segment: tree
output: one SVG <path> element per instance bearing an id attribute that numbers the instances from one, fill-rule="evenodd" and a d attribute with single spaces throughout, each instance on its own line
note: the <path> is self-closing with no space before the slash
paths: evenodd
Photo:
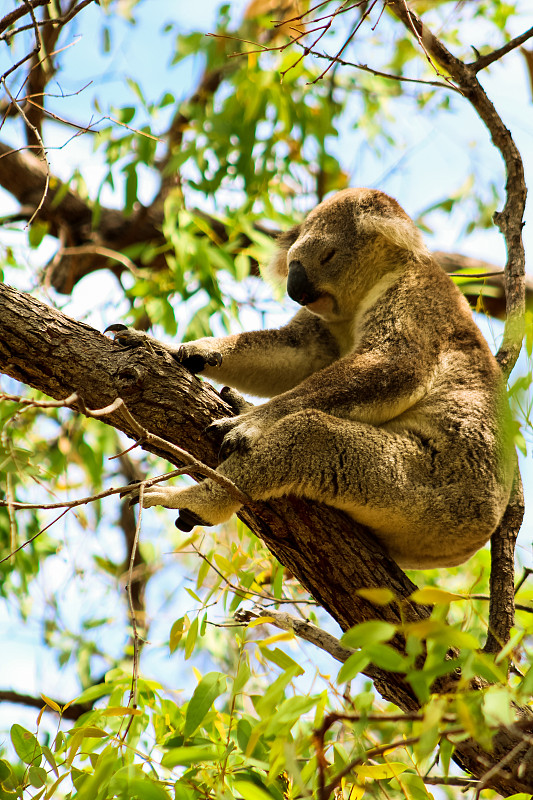
<path id="1" fill-rule="evenodd" d="M 148 522 L 123 504 L 119 523 L 126 557 L 112 555 L 106 541 L 83 563 L 93 586 L 106 574 L 114 579 L 112 594 L 125 582 L 130 626 L 125 647 L 103 646 L 112 606 L 78 615 L 84 628 L 70 632 L 64 625 L 65 609 L 54 597 L 42 633 L 64 664 L 74 652 L 83 690 L 78 698 L 34 698 L 6 690 L 0 698 L 60 712 L 60 731 L 50 736 L 40 713 L 36 733 L 15 722 L 10 732 L 13 749 L 0 764 L 1 796 L 143 797 L 316 797 L 377 795 L 427 797 L 432 783 L 526 797 L 533 787 L 532 716 L 526 705 L 533 683 L 533 668 L 527 664 L 527 605 L 520 601 L 514 629 L 513 549 L 523 513 L 518 476 L 514 497 L 492 545 L 489 621 L 487 626 L 487 553 L 479 553 L 470 572 L 452 571 L 442 591 L 443 573 L 424 573 L 420 591 L 363 530 L 335 510 L 291 498 L 246 506 L 239 525 L 168 541 L 182 554 L 182 566 L 172 565 L 174 576 L 194 575 L 194 588 L 187 587 L 195 613 L 170 610 L 172 624 L 160 635 L 183 660 L 197 656 L 197 686 L 165 676 L 166 688 L 151 679 L 144 666 L 157 619 L 150 621 L 144 592 L 164 579 Z M 521 20 L 519 9 L 490 1 L 460 8 L 436 38 L 452 4 L 437 1 L 420 17 L 402 1 L 320 5 L 306 14 L 294 3 L 252 3 L 238 30 L 228 7 L 222 9 L 212 38 L 193 33 L 176 37 L 175 61 L 202 52 L 204 69 L 190 98 L 180 103 L 165 90 L 155 104 L 145 99 L 141 85 L 129 82 L 139 106 L 122 106 L 76 132 L 98 131 L 107 169 L 96 197 L 84 190 L 83 170 L 60 182 L 47 161 L 47 118 L 73 128 L 53 96 L 51 78 L 62 84 L 64 47 L 76 18 L 101 11 L 85 0 L 62 4 L 29 0 L 0 20 L 0 32 L 13 50 L 13 68 L 3 73 L 5 136 L 24 129 L 26 145 L 0 143 L 0 183 L 21 205 L 8 220 L 27 222 L 29 242 L 39 255 L 51 236 L 59 245 L 40 275 L 40 286 L 67 295 L 91 273 L 111 272 L 121 283 L 116 295 L 129 323 L 191 338 L 236 325 L 240 316 L 270 314 L 270 302 L 257 282 L 258 266 L 267 258 L 273 234 L 307 206 L 350 180 L 334 139 L 356 103 L 363 135 L 378 155 L 399 145 L 383 104 L 417 103 L 422 115 L 444 114 L 462 104 L 473 106 L 503 158 L 506 184 L 494 187 L 495 220 L 507 243 L 506 274 L 489 277 L 486 288 L 470 276 L 460 280 L 478 308 L 502 317 L 504 285 L 508 316 L 498 357 L 508 376 L 517 358 L 527 322 L 526 347 L 531 359 L 531 312 L 524 313 L 526 286 L 521 233 L 526 191 L 520 153 L 477 78 L 479 74 L 533 36 L 533 28 L 511 39 L 505 27 Z M 156 353 L 120 350 L 101 334 L 29 294 L 1 284 L 0 357 L 8 381 L 2 404 L 2 462 L 6 491 L 0 514 L 5 549 L 3 594 L 12 601 L 28 592 L 48 562 L 57 564 L 58 529 L 45 513 L 91 506 L 68 536 L 108 535 L 110 512 L 100 503 L 129 481 L 153 476 L 164 460 L 196 478 L 216 465 L 216 452 L 202 433 L 208 422 L 229 412 L 219 393 Z M 286 639 L 312 642 L 303 657 L 315 660 L 318 647 L 343 664 L 336 682 L 317 670 L 316 690 L 291 652 L 270 645 Z M 452 214 L 458 203 L 475 206 L 471 226 L 490 224 L 484 186 L 467 189 L 420 214 L 427 227 L 435 210 Z M 472 35 L 472 22 L 501 39 L 498 48 L 478 47 L 473 62 L 450 52 L 467 53 L 459 34 Z M 510 395 L 527 434 L 529 373 L 512 381 Z M 352 43 L 365 48 L 365 36 L 374 38 L 370 66 L 349 62 Z M 223 642 L 209 610 L 213 606 L 235 622 Z M 105 206 L 104 191 L 121 177 L 122 207 Z M 498 270 L 453 256 L 441 260 L 454 271 L 464 265 L 487 273 Z M 140 204 L 146 169 L 159 180 L 150 203 Z M 327 632 L 327 612 L 345 633 L 341 640 Z M 4 268 L 10 277 L 18 255 L 6 247 Z M 169 118 L 156 138 L 149 123 L 158 114 Z M 449 771 L 452 756 L 465 772 Z M 104 42 L 115 32 L 109 17 Z M 268 637 L 266 624 L 283 631 Z M 104 459 L 120 454 L 110 470 Z M 376 694 L 358 673 L 372 679 Z M 38 390 L 25 395 L 20 383 Z M 171 693 L 185 689 L 187 701 Z M 406 99 L 405 86 L 418 93 Z"/>

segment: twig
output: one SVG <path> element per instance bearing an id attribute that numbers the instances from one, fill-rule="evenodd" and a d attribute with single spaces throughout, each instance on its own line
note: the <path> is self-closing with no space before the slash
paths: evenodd
<path id="1" fill-rule="evenodd" d="M 526 41 L 533 36 L 533 27 L 530 28 L 501 47 L 484 56 L 480 56 L 477 60 L 468 65 L 471 68 L 477 73 L 505 55 L 509 52 L 523 44 Z"/>
<path id="2" fill-rule="evenodd" d="M 288 598 L 276 598 L 270 594 L 258 592 L 251 589 L 245 589 L 232 583 L 213 563 L 210 559 L 208 559 L 192 542 L 192 547 L 195 553 L 209 565 L 210 567 L 235 594 L 244 598 L 248 598 L 252 595 L 266 601 L 278 603 L 289 603 L 293 604 L 299 602 Z M 302 601 L 306 603 L 310 601 Z"/>
<path id="3" fill-rule="evenodd" d="M 332 61 L 341 66 L 351 67 L 371 74 L 377 77 L 381 77 L 399 82 L 419 84 L 442 88 L 450 89 L 460 94 L 460 90 L 452 84 L 444 83 L 446 82 L 411 78 L 384 72 L 370 67 L 368 65 L 354 62 L 350 62 L 315 50 L 311 48 L 307 48 L 299 41 L 292 42 L 298 46 L 306 49 L 308 55 L 312 55 L 317 58 L 326 59 Z"/>
<path id="4" fill-rule="evenodd" d="M 392 750 L 415 744 L 420 740 L 420 736 L 412 736 L 393 741 L 388 744 L 375 747 L 369 750 L 361 757 L 355 758 L 351 761 L 336 775 L 334 779 L 327 784 L 324 784 L 319 794 L 319 800 L 326 800 L 330 795 L 340 784 L 343 778 L 351 772 L 355 768 L 364 764 L 369 759 L 383 755 Z M 462 732 L 462 727 L 457 732 Z"/>
<path id="5" fill-rule="evenodd" d="M 29 227 L 43 206 L 47 195 L 50 181 L 50 167 L 47 159 L 43 141 L 39 131 L 28 119 L 26 114 L 12 94 L 7 86 L 6 79 L 6 74 L 4 74 L 0 81 L 4 88 L 12 103 L 24 121 L 27 126 L 33 133 L 40 147 L 42 159 L 45 164 L 45 181 L 44 186 L 40 200 L 32 215 L 28 221 L 26 227 Z"/>
<path id="6" fill-rule="evenodd" d="M 30 8 L 33 9 L 37 7 L 50 4 L 51 0 L 25 0 L 24 5 L 12 11 L 3 17 L 0 21 L 0 31 L 4 31 L 16 21 L 30 12 Z M 34 28 L 33 23 L 30 27 Z"/>
<path id="7" fill-rule="evenodd" d="M 139 667 L 140 637 L 137 626 L 136 613 L 133 601 L 131 586 L 133 579 L 133 572 L 135 560 L 140 533 L 143 508 L 143 496 L 146 483 L 142 481 L 139 487 L 139 510 L 133 543 L 131 549 L 128 573 L 128 580 L 126 588 L 128 599 L 133 636 L 132 680 L 129 698 L 128 697 L 127 707 L 137 708 L 137 691 Z M 133 721 L 133 716 L 131 714 L 121 739 L 124 743 Z"/>
<path id="8" fill-rule="evenodd" d="M 502 767 L 514 759 L 517 754 L 526 747 L 531 747 L 533 741 L 528 737 L 524 737 L 524 740 L 517 743 L 503 758 L 484 774 L 477 785 L 476 789 L 475 800 L 479 800 L 478 799 L 483 788 L 488 784 L 492 777 L 502 772 Z"/>
<path id="9" fill-rule="evenodd" d="M 18 552 L 31 543 L 39 536 L 63 517 L 71 508 L 66 508 L 62 513 L 46 526 L 40 530 L 29 539 L 24 541 L 20 546 L 13 550 L 5 557 L 0 560 L 0 564 L 1 564 L 7 561 L 11 558 Z M 6 505 L 9 503 L 2 502 L 1 505 Z M 18 504 L 10 504 L 15 506 Z"/>
<path id="10" fill-rule="evenodd" d="M 258 619 L 265 617 L 265 622 L 270 622 L 282 630 L 293 632 L 296 636 L 313 644 L 328 653 L 337 660 L 343 663 L 355 652 L 352 648 L 347 648 L 342 645 L 337 638 L 315 625 L 309 622 L 285 613 L 256 607 L 252 611 L 238 610 L 234 616 L 237 621 L 244 623 L 249 622 L 253 619 Z"/>

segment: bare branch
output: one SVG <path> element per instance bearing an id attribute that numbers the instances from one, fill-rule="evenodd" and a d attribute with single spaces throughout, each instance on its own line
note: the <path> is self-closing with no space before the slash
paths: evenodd
<path id="1" fill-rule="evenodd" d="M 12 25 L 19 19 L 29 13 L 30 13 L 30 9 L 34 9 L 40 6 L 50 5 L 51 0 L 25 0 L 23 5 L 4 16 L 0 21 L 0 33 Z M 32 25 L 29 27 L 33 27 L 33 23 Z"/>
<path id="2" fill-rule="evenodd" d="M 480 57 L 469 65 L 476 73 L 498 60 L 511 51 L 521 45 L 533 36 L 533 26 L 522 34 L 514 38 L 504 45 L 488 54 Z"/>
<path id="3" fill-rule="evenodd" d="M 19 704 L 40 709 L 45 708 L 47 712 L 57 713 L 54 709 L 44 702 L 42 698 L 7 690 L 0 690 L 0 702 Z M 54 700 L 61 708 L 61 718 L 76 721 L 84 714 L 92 710 L 93 703 L 79 703 L 73 702 L 64 709 L 62 701 Z"/>
<path id="4" fill-rule="evenodd" d="M 351 648 L 344 647 L 337 638 L 315 625 L 284 612 L 280 612 L 255 606 L 252 611 L 238 610 L 234 615 L 237 622 L 247 623 L 254 619 L 265 618 L 265 623 L 271 623 L 283 630 L 293 632 L 296 636 L 313 644 L 328 653 L 335 659 L 343 663 L 355 651 Z"/>

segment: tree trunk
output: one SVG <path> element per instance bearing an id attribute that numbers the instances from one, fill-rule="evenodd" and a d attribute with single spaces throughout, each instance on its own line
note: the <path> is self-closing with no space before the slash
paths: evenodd
<path id="1" fill-rule="evenodd" d="M 0 371 L 57 399 L 64 399 L 76 391 L 90 410 L 105 407 L 120 396 L 135 419 L 151 432 L 187 450 L 196 458 L 213 467 L 217 462 L 214 446 L 202 433 L 212 420 L 231 413 L 216 391 L 169 358 L 153 355 L 145 349 L 123 350 L 97 331 L 5 285 L 0 283 Z M 338 623 L 343 630 L 363 621 L 378 618 L 396 623 L 426 618 L 430 609 L 415 604 L 407 599 L 416 587 L 379 546 L 367 530 L 342 513 L 326 506 L 291 497 L 269 502 L 253 503 L 242 509 L 241 518 Z M 523 740 L 517 732 L 505 730 L 496 736 L 493 753 L 489 753 L 470 740 L 457 746 L 458 759 L 465 770 L 480 777 L 507 756 L 507 760 L 486 785 L 506 795 L 532 790 L 533 784 L 533 758 L 524 758 Z M 381 695 L 406 711 L 416 710 L 420 706 L 413 691 L 400 674 L 369 666 L 368 671 Z M 359 588 L 388 587 L 402 603 L 402 616 L 398 604 L 374 606 L 356 593 Z M 105 417 L 105 422 L 135 438 L 131 425 L 119 410 Z M 151 450 L 168 459 L 168 454 L 147 446 Z M 396 645 L 402 647 L 399 636 Z"/>

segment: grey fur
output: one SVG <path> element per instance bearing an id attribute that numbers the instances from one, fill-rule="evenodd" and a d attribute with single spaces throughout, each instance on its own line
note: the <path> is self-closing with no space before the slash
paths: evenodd
<path id="1" fill-rule="evenodd" d="M 415 225 L 393 199 L 378 191 L 355 188 L 338 193 L 312 210 L 302 225 L 280 238 L 279 250 L 270 268 L 274 277 L 289 281 L 291 295 L 305 306 L 282 329 L 244 333 L 223 338 L 205 338 L 168 349 L 177 360 L 202 367 L 201 374 L 248 393 L 273 399 L 210 426 L 222 438 L 222 462 L 217 469 L 256 501 L 291 494 L 331 504 L 369 527 L 390 554 L 402 567 L 425 568 L 460 564 L 485 544 L 500 521 L 509 499 L 514 461 L 504 384 L 498 367 L 461 293 L 430 256 Z M 226 521 L 240 506 L 222 487 L 206 479 L 196 486 L 180 489 L 156 485 L 145 490 L 143 505 L 185 509 L 210 525 Z"/>

